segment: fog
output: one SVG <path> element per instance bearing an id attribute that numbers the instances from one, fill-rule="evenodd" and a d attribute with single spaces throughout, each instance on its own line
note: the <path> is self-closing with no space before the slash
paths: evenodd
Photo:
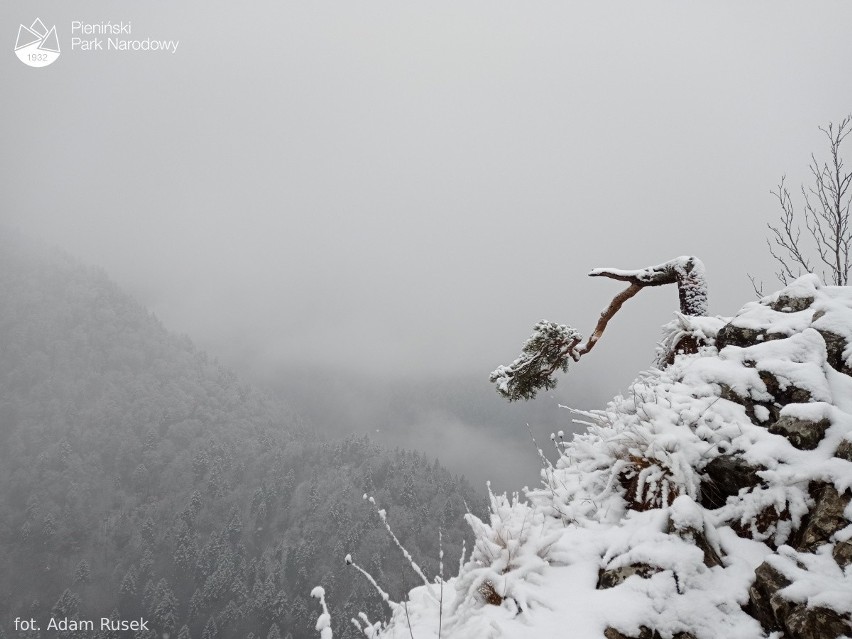
<path id="1" fill-rule="evenodd" d="M 650 364 L 660 327 L 678 307 L 674 289 L 645 290 L 622 309 L 593 353 L 572 368 L 557 390 L 521 407 L 504 403 L 487 383 L 489 370 L 514 359 L 533 324 L 543 317 L 589 332 L 620 284 L 585 277 L 593 266 L 639 268 L 683 254 L 698 255 L 708 267 L 711 313 L 731 314 L 754 296 L 747 272 L 773 285 L 772 264 L 762 242 L 778 210 L 770 192 L 784 173 L 794 187 L 807 177 L 808 156 L 825 148 L 818 127 L 849 113 L 852 6 L 841 2 L 641 3 L 386 2 L 112 3 L 83 0 L 72 4 L 49 1 L 37 9 L 46 24 L 56 24 L 64 52 L 54 65 L 31 70 L 10 54 L 18 24 L 33 21 L 33 6 L 5 2 L 0 13 L 9 53 L 0 61 L 7 97 L 0 105 L 0 135 L 3 141 L 0 221 L 102 267 L 173 330 L 186 334 L 242 376 L 291 402 L 314 427 L 334 436 L 360 432 L 393 446 L 417 447 L 480 484 L 488 477 L 500 490 L 535 482 L 539 462 L 525 424 L 543 447 L 551 431 L 573 428 L 564 404 L 585 409 L 601 406 Z M 176 54 L 72 51 L 70 21 L 131 21 L 138 36 L 180 39 Z"/>

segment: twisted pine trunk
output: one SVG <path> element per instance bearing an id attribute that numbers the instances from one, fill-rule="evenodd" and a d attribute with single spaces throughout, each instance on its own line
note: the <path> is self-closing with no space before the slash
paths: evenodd
<path id="1" fill-rule="evenodd" d="M 607 308 L 602 312 L 594 331 L 587 341 L 577 352 L 575 359 L 591 350 L 602 334 L 609 321 L 620 308 L 626 300 L 631 298 L 643 288 L 649 286 L 658 286 L 677 283 L 681 313 L 685 315 L 698 316 L 707 314 L 707 288 L 704 265 L 698 258 L 691 256 L 680 256 L 662 264 L 637 270 L 625 270 L 605 268 L 593 269 L 588 275 L 594 277 L 605 277 L 621 281 L 629 282 L 630 286 L 615 297 Z"/>

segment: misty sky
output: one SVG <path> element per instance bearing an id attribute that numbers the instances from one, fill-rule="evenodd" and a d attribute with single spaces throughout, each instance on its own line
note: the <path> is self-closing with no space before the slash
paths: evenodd
<path id="1" fill-rule="evenodd" d="M 746 272 L 771 282 L 773 267 L 761 242 L 778 208 L 769 192 L 785 172 L 794 187 L 806 178 L 809 153 L 826 148 L 817 127 L 852 112 L 850 2 L 428 2 L 113 2 L 44 2 L 0 4 L 0 23 L 7 53 L 0 58 L 4 89 L 0 121 L 3 148 L 0 222 L 59 245 L 87 262 L 99 265 L 174 330 L 185 333 L 248 378 L 299 398 L 315 420 L 344 432 L 407 420 L 412 442 L 463 470 L 465 464 L 480 464 L 470 476 L 530 477 L 537 463 L 531 453 L 516 473 L 512 447 L 526 437 L 525 419 L 540 438 L 569 424 L 555 404 L 592 408 L 626 387 L 651 360 L 660 327 L 677 307 L 676 290 L 648 289 L 626 305 L 593 353 L 572 369 L 559 391 L 526 409 L 504 406 L 486 383 L 489 370 L 514 358 L 535 321 L 544 318 L 568 323 L 587 333 L 620 284 L 585 277 L 593 266 L 639 268 L 685 253 L 702 257 L 709 272 L 711 313 L 731 314 L 754 296 Z M 136 37 L 180 39 L 178 53 L 88 53 L 70 50 L 70 21 L 132 21 Z M 397 385 L 439 384 L 464 379 L 482 412 L 448 409 L 441 404 L 375 417 Z M 64 53 L 50 68 L 29 69 L 12 52 L 17 26 L 37 17 L 57 26 Z M 328 385 L 327 397 L 310 390 L 318 380 Z"/>

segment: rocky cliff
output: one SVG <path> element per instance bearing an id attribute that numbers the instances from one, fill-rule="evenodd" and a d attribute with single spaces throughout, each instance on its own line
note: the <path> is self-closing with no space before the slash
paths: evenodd
<path id="1" fill-rule="evenodd" d="M 624 396 L 617 397 L 603 410 L 579 414 L 588 431 L 568 441 L 559 434 L 553 436 L 558 461 L 544 465 L 542 486 L 520 497 L 492 496 L 490 520 L 467 517 L 476 535 L 476 545 L 457 577 L 445 583 L 441 597 L 424 586 L 411 592 L 407 605 L 395 607 L 389 623 L 366 624 L 365 634 L 386 637 L 569 637 L 581 639 L 829 639 L 852 635 L 852 506 L 852 288 L 823 286 L 815 276 L 805 276 L 776 294 L 744 306 L 733 318 L 679 316 L 666 329 L 658 367 L 641 374 Z"/>

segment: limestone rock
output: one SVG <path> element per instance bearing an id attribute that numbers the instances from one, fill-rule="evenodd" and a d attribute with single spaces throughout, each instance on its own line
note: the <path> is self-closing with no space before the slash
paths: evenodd
<path id="1" fill-rule="evenodd" d="M 818 421 L 813 421 L 785 415 L 769 427 L 769 432 L 787 437 L 792 445 L 801 450 L 812 450 L 816 448 L 824 436 L 831 423 L 829 419 L 822 419 Z"/>
<path id="2" fill-rule="evenodd" d="M 611 627 L 606 628 L 604 632 L 605 639 L 662 639 L 660 634 L 655 630 L 653 631 L 645 626 L 641 626 L 638 635 L 632 636 L 626 635 Z M 678 632 L 673 635 L 672 639 L 695 639 L 693 634 L 686 632 Z"/>
<path id="3" fill-rule="evenodd" d="M 770 306 L 774 311 L 787 313 L 798 312 L 809 308 L 813 303 L 815 298 L 811 296 L 799 297 L 795 297 L 785 294 L 781 294 Z"/>
<path id="4" fill-rule="evenodd" d="M 778 419 L 780 414 L 781 405 L 774 402 L 759 402 L 755 401 L 749 397 L 743 397 L 726 384 L 720 382 L 720 397 L 729 401 L 742 405 L 745 409 L 747 415 L 752 423 L 759 426 L 763 426 Z M 768 420 L 759 420 L 755 408 L 761 406 L 767 410 L 769 414 Z"/>
<path id="5" fill-rule="evenodd" d="M 824 330 L 817 329 L 822 336 L 826 344 L 827 360 L 829 364 L 836 370 L 847 375 L 852 375 L 852 367 L 849 366 L 843 356 L 843 353 L 847 345 L 844 338 L 834 333 Z"/>
<path id="6" fill-rule="evenodd" d="M 848 540 L 836 544 L 832 553 L 834 559 L 841 568 L 844 569 L 852 563 L 852 541 Z"/>
<path id="7" fill-rule="evenodd" d="M 606 589 L 614 587 L 622 583 L 630 576 L 637 575 L 643 578 L 648 578 L 652 575 L 660 571 L 660 569 L 646 564 L 636 564 L 607 570 L 601 570 L 599 574 L 597 589 Z"/>
<path id="8" fill-rule="evenodd" d="M 780 620 L 784 618 L 785 614 L 790 606 L 777 592 L 791 583 L 777 570 L 764 561 L 755 571 L 755 581 L 749 589 L 749 600 L 750 614 L 756 618 L 766 631 L 780 630 L 784 627 Z"/>
<path id="9" fill-rule="evenodd" d="M 785 626 L 791 638 L 800 639 L 835 639 L 848 633 L 852 628 L 847 619 L 832 610 L 820 607 L 808 608 L 804 605 L 798 605 L 788 614 L 785 620 Z"/>
<path id="10" fill-rule="evenodd" d="M 835 454 L 836 457 L 852 462 L 852 441 L 845 439 L 840 442 L 837 448 Z"/>
<path id="11" fill-rule="evenodd" d="M 779 591 L 791 583 L 778 571 L 767 563 L 762 563 L 755 572 L 755 582 L 750 588 L 750 612 L 761 624 L 767 632 L 784 631 L 782 636 L 791 639 L 835 639 L 847 633 L 852 629 L 847 618 L 830 609 L 819 607 L 809 608 L 804 604 L 798 604 L 788 601 L 782 597 Z"/>
<path id="12" fill-rule="evenodd" d="M 751 466 L 741 458 L 733 455 L 720 455 L 709 462 L 703 469 L 704 477 L 701 486 L 700 502 L 705 508 L 714 509 L 723 506 L 728 497 L 737 495 L 742 488 L 750 488 L 760 484 L 761 480 L 757 473 L 760 469 Z"/>
<path id="13" fill-rule="evenodd" d="M 783 406 L 793 403 L 805 403 L 810 402 L 812 398 L 810 392 L 791 384 L 782 385 L 774 374 L 768 371 L 761 370 L 757 372 L 766 386 L 768 392 L 774 397 L 775 401 Z"/>
<path id="14" fill-rule="evenodd" d="M 807 522 L 798 534 L 799 540 L 795 546 L 797 550 L 813 552 L 818 547 L 828 542 L 831 536 L 839 530 L 849 524 L 843 513 L 850 499 L 850 494 L 839 495 L 833 485 L 824 485 L 816 489 L 815 494 L 816 504 L 809 514 Z"/>
<path id="15" fill-rule="evenodd" d="M 730 345 L 744 347 L 753 345 L 762 342 L 787 337 L 783 334 L 779 333 L 769 333 L 764 329 L 755 329 L 738 326 L 730 322 L 722 328 L 718 333 L 716 339 L 716 347 L 720 350 L 726 346 Z"/>
<path id="16" fill-rule="evenodd" d="M 669 520 L 667 528 L 668 534 L 675 534 L 685 540 L 689 541 L 701 550 L 704 555 L 704 564 L 708 567 L 719 566 L 723 565 L 718 549 L 710 542 L 703 526 L 699 529 L 691 525 L 685 526 L 678 526 L 674 517 Z M 677 499 L 689 500 L 691 508 L 700 512 L 700 507 L 687 497 L 681 497 Z"/>

